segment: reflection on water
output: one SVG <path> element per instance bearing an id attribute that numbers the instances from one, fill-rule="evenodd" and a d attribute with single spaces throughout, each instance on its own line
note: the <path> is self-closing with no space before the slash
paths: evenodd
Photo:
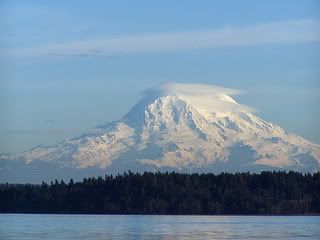
<path id="1" fill-rule="evenodd" d="M 122 215 L 46 215 L 0 214 L 0 239 L 26 239 L 30 240 L 43 239 L 236 239 L 246 239 L 251 238 L 268 239 L 289 239 L 293 238 L 300 239 L 320 239 L 320 216 L 170 216 Z"/>

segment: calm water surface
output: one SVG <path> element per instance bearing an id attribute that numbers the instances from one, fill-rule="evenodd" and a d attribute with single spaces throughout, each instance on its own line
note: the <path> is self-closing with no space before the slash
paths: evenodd
<path id="1" fill-rule="evenodd" d="M 169 216 L 117 215 L 48 215 L 0 214 L 0 240 L 13 239 L 35 240 L 40 239 L 150 239 L 253 239 L 320 239 L 320 216 L 214 216 Z"/>

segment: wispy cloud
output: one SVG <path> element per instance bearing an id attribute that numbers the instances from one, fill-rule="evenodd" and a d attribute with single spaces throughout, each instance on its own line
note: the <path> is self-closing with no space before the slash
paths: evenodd
<path id="1" fill-rule="evenodd" d="M 303 20 L 298 20 L 274 22 L 259 24 L 243 27 L 238 27 L 228 26 L 220 28 L 203 31 L 179 32 L 153 33 L 107 38 L 102 38 L 91 40 L 82 40 L 60 44 L 56 44 L 16 49 L 7 49 L 6 53 L 12 56 L 58 56 L 109 56 L 139 53 L 167 52 L 191 49 L 222 48 L 271 44 L 302 43 L 315 42 L 320 41 L 320 20 L 316 19 L 305 19 Z"/>

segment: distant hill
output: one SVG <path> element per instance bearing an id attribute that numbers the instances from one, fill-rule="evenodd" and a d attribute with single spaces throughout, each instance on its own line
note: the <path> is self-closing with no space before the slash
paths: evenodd
<path id="1" fill-rule="evenodd" d="M 95 178 L 87 178 L 80 182 L 75 182 L 71 180 L 67 183 L 56 180 L 49 184 L 43 183 L 38 185 L 22 184 L 0 184 L 0 213 L 77 213 L 100 214 L 252 214 L 320 214 L 320 173 L 302 175 L 296 172 L 263 172 L 259 174 L 240 173 L 234 174 L 223 173 L 218 175 L 210 174 L 149 173 L 137 174 L 129 172 L 122 175 L 110 176 Z"/>

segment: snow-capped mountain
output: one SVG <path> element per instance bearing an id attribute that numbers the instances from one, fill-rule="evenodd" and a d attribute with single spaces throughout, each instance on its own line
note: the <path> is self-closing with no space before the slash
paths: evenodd
<path id="1" fill-rule="evenodd" d="M 2 171 L 9 170 L 8 164 L 14 160 L 22 160 L 25 166 L 34 166 L 45 163 L 52 164 L 60 169 L 67 168 L 81 170 L 94 168 L 116 172 L 122 172 L 126 170 L 159 170 L 166 169 L 188 171 L 259 171 L 265 169 L 294 170 L 306 172 L 318 171 L 320 167 L 320 146 L 312 143 L 294 134 L 288 133 L 280 127 L 263 120 L 254 114 L 254 109 L 238 103 L 231 97 L 239 92 L 238 91 L 215 86 L 198 84 L 178 84 L 173 83 L 162 85 L 145 91 L 140 101 L 121 120 L 97 127 L 79 137 L 66 140 L 54 146 L 38 146 L 23 153 L 1 155 Z"/>

